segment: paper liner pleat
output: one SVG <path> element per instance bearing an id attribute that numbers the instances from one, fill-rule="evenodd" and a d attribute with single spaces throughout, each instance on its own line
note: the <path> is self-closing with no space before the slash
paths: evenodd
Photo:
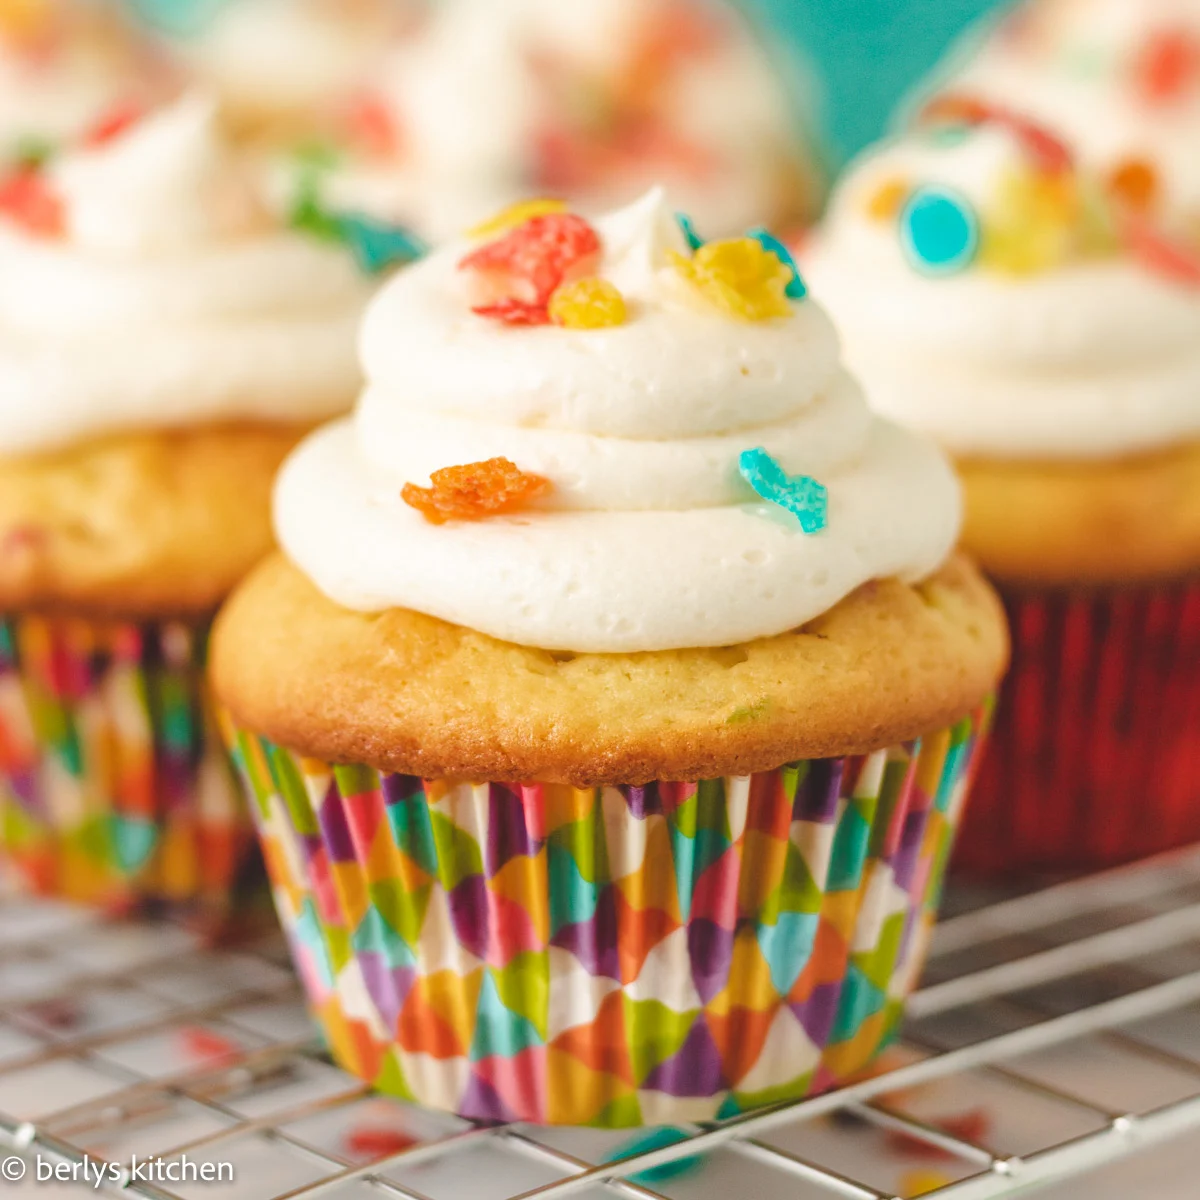
<path id="1" fill-rule="evenodd" d="M 303 759 L 229 724 L 226 735 L 251 795 L 280 914 L 316 1015 L 340 1064 L 385 1091 L 472 1118 L 615 1126 L 707 1119 L 833 1086 L 864 1066 L 889 1039 L 920 968 L 948 851 L 990 705 L 952 729 L 863 758 L 810 761 L 744 778 L 603 788 L 429 781 Z"/>
<path id="2" fill-rule="evenodd" d="M 215 918 L 254 888 L 258 855 L 249 814 L 224 754 L 207 698 L 204 677 L 206 629 L 181 623 L 135 624 L 17 614 L 0 620 L 0 851 L 22 883 L 37 892 L 120 909 L 162 903 L 190 907 Z"/>
<path id="3" fill-rule="evenodd" d="M 1014 659 L 972 805 L 955 853 L 955 870 L 991 875 L 1088 870 L 1132 861 L 1200 841 L 1200 581 L 1170 586 L 1116 589 L 1102 592 L 1010 591 L 1004 594 L 1014 637 Z"/>

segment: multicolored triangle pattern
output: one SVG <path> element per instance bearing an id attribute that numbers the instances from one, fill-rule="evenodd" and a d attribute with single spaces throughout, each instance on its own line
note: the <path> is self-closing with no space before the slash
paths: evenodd
<path id="1" fill-rule="evenodd" d="M 232 755 L 250 790 L 273 877 L 276 903 L 334 1055 L 346 1068 L 387 1092 L 476 1119 L 604 1126 L 712 1119 L 835 1085 L 863 1067 L 890 1039 L 923 960 L 954 823 L 940 798 L 967 785 L 990 714 L 990 703 L 950 730 L 864 757 L 796 763 L 751 777 L 591 790 L 546 784 L 453 784 L 310 762 L 231 729 Z"/>
<path id="2" fill-rule="evenodd" d="M 206 627 L 176 621 L 140 624 L 30 614 L 0 615 L 0 856 L 14 868 L 13 875 L 34 891 L 119 911 L 162 902 L 219 922 L 232 910 L 238 887 L 252 886 L 266 899 L 256 861 L 254 828 L 208 709 L 205 678 Z M 291 806 L 294 824 L 301 829 L 312 810 L 293 795 L 300 777 L 286 755 L 274 764 L 270 790 Z M 267 776 L 267 765 L 257 760 L 247 768 Z"/>

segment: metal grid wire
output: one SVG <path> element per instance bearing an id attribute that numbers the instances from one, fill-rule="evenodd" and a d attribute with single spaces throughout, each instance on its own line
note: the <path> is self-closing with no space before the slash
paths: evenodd
<path id="1" fill-rule="evenodd" d="M 743 1116 L 718 1125 L 679 1127 L 671 1145 L 622 1132 L 477 1125 L 377 1096 L 329 1063 L 314 1039 L 282 943 L 272 940 L 239 952 L 213 951 L 179 927 L 118 924 L 58 904 L 0 898 L 0 1144 L 46 1161 L 127 1163 L 130 1157 L 232 1164 L 236 1181 L 222 1185 L 127 1182 L 123 1194 L 162 1200 L 218 1195 L 224 1200 L 535 1200 L 567 1197 L 684 1200 L 753 1194 L 759 1200 L 880 1200 L 926 1194 L 946 1200 L 982 1200 L 1072 1178 L 1200 1128 L 1200 853 L 1200 849 L 964 912 L 941 924 L 923 989 L 914 997 L 902 1044 L 888 1055 L 883 1073 L 835 1093 Z M 0 1182 L 0 1198 L 45 1195 L 42 1186 Z M 1060 1184 L 1046 1196 L 1098 1198 L 1109 1193 Z M 1170 1178 L 1184 1182 L 1200 1170 L 1196 1147 Z"/>

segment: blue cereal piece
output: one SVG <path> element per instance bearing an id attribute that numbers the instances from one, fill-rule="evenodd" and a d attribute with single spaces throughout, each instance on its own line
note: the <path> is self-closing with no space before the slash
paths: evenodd
<path id="1" fill-rule="evenodd" d="M 904 251 L 912 265 L 924 273 L 934 275 L 950 275 L 966 270 L 976 258 L 980 242 L 979 219 L 971 203 L 964 197 L 950 190 L 931 186 L 922 186 L 913 192 L 900 217 L 900 232 Z"/>
<path id="2" fill-rule="evenodd" d="M 740 455 L 739 468 L 741 475 L 761 498 L 785 509 L 796 516 L 804 534 L 813 535 L 825 530 L 828 523 L 828 489 L 816 480 L 807 476 L 790 476 L 762 447 L 745 451 Z"/>
<path id="3" fill-rule="evenodd" d="M 690 249 L 693 253 L 705 244 L 705 239 L 699 235 L 691 218 L 685 213 L 677 212 L 675 216 L 677 223 L 687 242 Z"/>
<path id="4" fill-rule="evenodd" d="M 340 214 L 337 218 L 339 232 L 343 241 L 349 246 L 362 269 L 372 275 L 380 273 L 395 265 L 407 264 L 423 256 L 427 251 L 425 244 L 407 229 L 378 220 L 363 213 Z"/>
<path id="5" fill-rule="evenodd" d="M 750 231 L 747 236 L 756 240 L 768 251 L 780 259 L 792 272 L 792 279 L 786 290 L 787 297 L 792 300 L 802 300 L 807 296 L 808 290 L 791 252 L 781 240 L 764 228 L 759 227 Z"/>
<path id="6" fill-rule="evenodd" d="M 619 1162 L 687 1141 L 689 1136 L 685 1130 L 670 1127 L 652 1128 L 623 1144 L 606 1156 L 605 1162 Z M 692 1173 L 702 1165 L 703 1160 L 701 1156 L 684 1157 L 629 1177 L 630 1182 L 645 1186 L 669 1181 Z"/>

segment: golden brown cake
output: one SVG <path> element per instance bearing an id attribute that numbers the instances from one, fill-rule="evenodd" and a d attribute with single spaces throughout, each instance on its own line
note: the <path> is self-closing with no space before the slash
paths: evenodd
<path id="1" fill-rule="evenodd" d="M 0 461 L 0 611 L 26 610 L 150 620 L 210 615 L 232 588 L 273 546 L 268 503 L 275 471 L 304 431 L 291 425 L 243 424 L 116 435 L 64 449 Z"/>
<path id="2" fill-rule="evenodd" d="M 929 579 L 914 586 L 891 580 L 869 583 L 801 629 L 735 646 L 624 654 L 557 653 L 507 643 L 406 609 L 357 614 L 330 601 L 278 554 L 256 571 L 225 608 L 214 629 L 212 671 L 215 687 L 237 722 L 305 755 L 333 762 L 368 762 L 380 769 L 428 778 L 535 780 L 590 786 L 753 774 L 791 761 L 860 754 L 952 723 L 989 691 L 1002 671 L 1008 647 L 996 596 L 967 561 L 957 557 Z"/>
<path id="3" fill-rule="evenodd" d="M 969 458 L 959 461 L 966 501 L 964 541 L 987 570 L 999 579 L 1035 585 L 1126 584 L 1176 579 L 1200 569 L 1200 440 L 1176 447 L 1097 461 L 1012 461 Z"/>

